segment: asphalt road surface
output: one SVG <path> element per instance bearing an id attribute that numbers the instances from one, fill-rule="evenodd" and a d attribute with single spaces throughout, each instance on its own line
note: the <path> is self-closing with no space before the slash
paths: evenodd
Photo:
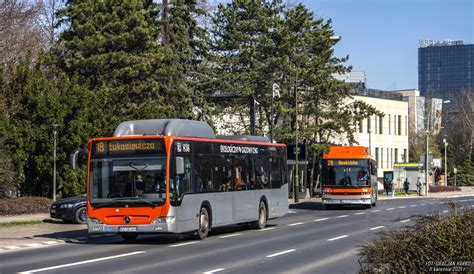
<path id="1" fill-rule="evenodd" d="M 309 202 L 291 206 L 289 213 L 284 218 L 269 220 L 267 228 L 260 230 L 253 230 L 243 225 L 237 225 L 213 230 L 205 241 L 196 240 L 191 237 L 180 238 L 173 235 L 151 235 L 139 237 L 136 242 L 127 243 L 119 236 L 107 236 L 99 238 L 86 238 L 82 237 L 66 239 L 66 243 L 46 247 L 4 252 L 0 253 L 0 273 L 34 272 L 57 273 L 89 273 L 122 272 L 135 273 L 139 272 L 168 273 L 271 273 L 280 272 L 303 273 L 356 273 L 359 268 L 356 254 L 358 247 L 378 237 L 379 232 L 414 224 L 412 220 L 414 215 L 439 214 L 453 214 L 447 199 L 396 199 L 380 201 L 373 209 L 349 208 L 333 210 L 324 210 L 320 203 Z M 465 209 L 474 203 L 474 197 L 450 198 Z M 78 231 L 82 236 L 84 231 Z"/>

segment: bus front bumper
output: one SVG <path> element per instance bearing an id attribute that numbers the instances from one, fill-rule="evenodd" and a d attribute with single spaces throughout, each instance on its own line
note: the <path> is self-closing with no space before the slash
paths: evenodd
<path id="1" fill-rule="evenodd" d="M 345 196 L 346 197 L 336 196 L 326 196 L 322 198 L 323 205 L 324 204 L 342 204 L 367 205 L 371 204 L 371 196 L 369 195 L 364 195 L 362 196 L 353 196 L 349 197 Z"/>
<path id="2" fill-rule="evenodd" d="M 176 227 L 176 223 L 158 223 L 135 225 L 111 225 L 99 223 L 92 223 L 88 220 L 88 233 L 95 234 L 112 234 L 135 233 L 173 233 L 177 231 Z"/>

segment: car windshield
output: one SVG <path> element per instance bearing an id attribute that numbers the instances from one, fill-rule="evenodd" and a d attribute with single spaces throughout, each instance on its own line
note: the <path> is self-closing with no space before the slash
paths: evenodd
<path id="1" fill-rule="evenodd" d="M 165 176 L 166 172 L 165 157 L 148 157 L 146 158 L 115 158 L 95 159 L 91 160 L 90 177 L 90 202 L 94 204 L 118 204 L 123 203 L 140 205 L 150 205 L 163 204 L 166 198 L 166 185 Z"/>

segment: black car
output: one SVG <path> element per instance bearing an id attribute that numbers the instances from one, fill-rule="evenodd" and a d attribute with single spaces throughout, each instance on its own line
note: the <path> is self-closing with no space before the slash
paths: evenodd
<path id="1" fill-rule="evenodd" d="M 87 222 L 87 207 L 86 198 L 84 194 L 83 196 L 79 196 L 62 199 L 57 201 L 53 203 L 50 209 L 50 214 L 51 218 L 60 219 L 64 221 L 74 222 L 76 223 L 83 224 Z"/>

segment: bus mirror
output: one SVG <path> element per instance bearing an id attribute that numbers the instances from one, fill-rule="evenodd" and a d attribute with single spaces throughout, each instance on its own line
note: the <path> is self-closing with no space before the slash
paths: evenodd
<path id="1" fill-rule="evenodd" d="M 72 170 L 75 170 L 77 167 L 77 163 L 79 155 L 81 151 L 80 149 L 76 149 L 72 151 L 69 158 L 69 165 Z"/>
<path id="2" fill-rule="evenodd" d="M 176 174 L 184 174 L 184 158 L 182 157 L 176 157 Z"/>

